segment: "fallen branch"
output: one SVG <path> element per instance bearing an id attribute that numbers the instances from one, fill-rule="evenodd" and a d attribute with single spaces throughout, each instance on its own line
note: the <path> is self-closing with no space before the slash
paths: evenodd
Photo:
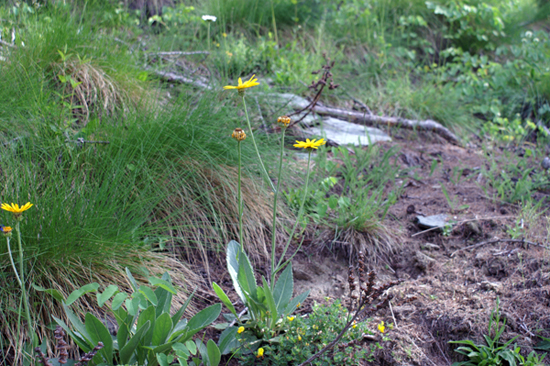
<path id="1" fill-rule="evenodd" d="M 500 242 L 519 243 L 523 243 L 540 247 L 547 249 L 550 249 L 550 247 L 545 246 L 537 243 L 532 242 L 522 239 L 503 239 L 495 238 L 497 239 L 490 240 L 476 244 L 465 247 L 457 250 L 450 255 L 450 257 L 452 257 L 457 253 L 464 250 L 477 248 L 487 244 L 491 244 Z"/>
<path id="2" fill-rule="evenodd" d="M 312 109 L 312 111 L 322 116 L 328 116 L 342 119 L 359 124 L 371 124 L 391 126 L 410 129 L 417 129 L 425 131 L 434 131 L 453 144 L 460 145 L 458 138 L 453 133 L 436 121 L 430 120 L 422 120 L 424 121 L 413 120 L 397 117 L 390 117 L 371 115 L 363 112 L 353 111 L 316 105 Z"/>
<path id="3" fill-rule="evenodd" d="M 182 56 L 187 55 L 206 54 L 210 54 L 210 52 L 206 51 L 168 51 L 166 52 L 152 52 L 148 54 L 150 55 L 169 56 Z"/>

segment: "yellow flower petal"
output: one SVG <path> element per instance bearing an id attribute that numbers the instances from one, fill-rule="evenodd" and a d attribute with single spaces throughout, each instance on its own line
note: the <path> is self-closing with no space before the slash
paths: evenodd
<path id="1" fill-rule="evenodd" d="M 236 89 L 240 91 L 260 84 L 256 80 L 255 75 L 253 75 L 249 80 L 243 83 L 241 78 L 238 79 L 238 85 L 236 86 L 232 86 L 230 85 L 222 87 L 227 90 L 230 89 Z"/>
<path id="2" fill-rule="evenodd" d="M 11 212 L 15 214 L 20 214 L 28 209 L 34 205 L 28 201 L 26 204 L 21 207 L 20 208 L 18 204 L 11 203 L 11 205 L 6 203 L 2 203 L 0 207 L 2 209 Z"/>
<path id="3" fill-rule="evenodd" d="M 245 329 L 244 326 L 240 326 L 242 327 L 239 327 L 237 333 L 239 333 L 239 334 L 243 332 L 244 332 Z"/>
<path id="4" fill-rule="evenodd" d="M 311 140 L 310 139 L 306 139 L 306 141 L 300 141 L 296 140 L 296 144 L 293 145 L 294 147 L 306 149 L 318 149 L 319 146 L 326 144 L 326 141 L 322 138 L 318 140 L 315 139 Z"/>

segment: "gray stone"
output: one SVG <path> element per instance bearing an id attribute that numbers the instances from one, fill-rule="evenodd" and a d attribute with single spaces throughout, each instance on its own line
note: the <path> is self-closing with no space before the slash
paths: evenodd
<path id="1" fill-rule="evenodd" d="M 352 144 L 358 146 L 363 146 L 380 141 L 391 141 L 392 138 L 379 129 L 360 125 L 329 117 L 330 118 L 324 118 L 320 127 L 314 127 L 306 129 L 303 132 L 308 135 L 315 136 L 323 136 L 341 145 Z"/>
<path id="2" fill-rule="evenodd" d="M 426 229 L 434 228 L 438 227 L 440 228 L 444 227 L 447 223 L 447 215 L 445 214 L 438 214 L 440 215 L 435 215 L 426 217 L 422 216 L 416 216 L 418 223 L 419 227 Z"/>

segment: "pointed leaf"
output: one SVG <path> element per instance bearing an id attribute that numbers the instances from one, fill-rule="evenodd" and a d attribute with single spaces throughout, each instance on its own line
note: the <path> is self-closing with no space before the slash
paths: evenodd
<path id="1" fill-rule="evenodd" d="M 309 294 L 310 290 L 307 290 L 290 301 L 284 312 L 281 316 L 286 316 L 291 314 L 296 310 L 297 306 L 299 303 L 303 303 Z"/>
<path id="2" fill-rule="evenodd" d="M 177 339 L 182 342 L 187 340 L 191 338 L 195 334 L 210 324 L 215 321 L 221 312 L 221 304 L 214 304 L 202 310 L 190 319 L 185 330 L 180 332 L 173 331 L 170 337 L 169 341 L 176 339 L 180 334 L 184 334 L 184 339 Z"/>
<path id="3" fill-rule="evenodd" d="M 98 306 L 101 307 L 105 304 L 105 302 L 109 300 L 118 290 L 118 286 L 114 285 L 111 285 L 107 287 L 103 293 L 97 293 L 97 296 Z"/>
<path id="4" fill-rule="evenodd" d="M 56 323 L 62 327 L 62 328 L 70 337 L 76 344 L 77 346 L 85 352 L 90 352 L 93 348 L 95 345 L 94 346 L 90 346 L 90 345 L 86 339 L 84 339 L 80 336 L 73 332 L 61 319 L 57 318 L 54 316 L 51 317 L 56 321 Z"/>
<path id="5" fill-rule="evenodd" d="M 274 300 L 279 314 L 283 312 L 290 301 L 292 297 L 293 293 L 293 280 L 292 267 L 290 262 L 283 271 L 276 282 L 274 287 L 273 294 Z"/>
<path id="6" fill-rule="evenodd" d="M 238 327 L 234 326 L 225 329 L 221 334 L 219 340 L 219 347 L 221 354 L 229 354 L 233 350 L 240 346 L 239 340 L 238 342 L 237 335 Z"/>
<path id="7" fill-rule="evenodd" d="M 49 294 L 57 300 L 61 302 L 65 302 L 65 299 L 61 292 L 55 289 L 46 289 L 33 283 L 32 286 L 35 290 L 42 292 L 45 292 Z"/>
<path id="8" fill-rule="evenodd" d="M 233 305 L 230 300 L 221 287 L 214 282 L 213 283 L 212 285 L 215 292 L 224 305 L 231 311 L 235 317 L 238 317 L 237 313 Z"/>
<path id="9" fill-rule="evenodd" d="M 257 287 L 256 282 L 251 264 L 245 252 L 241 253 L 239 258 L 238 281 L 243 293 L 245 293 L 251 298 L 257 301 Z"/>
<path id="10" fill-rule="evenodd" d="M 120 351 L 120 364 L 128 364 L 136 348 L 139 344 L 144 333 L 147 332 L 150 326 L 150 322 L 148 321 L 142 325 L 128 342 Z"/>
<path id="11" fill-rule="evenodd" d="M 143 326 L 146 322 L 150 322 L 150 327 L 148 331 L 143 335 L 143 341 L 142 345 L 149 345 L 151 342 L 155 325 L 156 318 L 155 314 L 155 308 L 152 304 L 150 307 L 141 312 L 138 318 L 137 323 L 137 327 L 138 329 Z"/>
<path id="12" fill-rule="evenodd" d="M 178 311 L 172 318 L 172 320 L 173 324 L 177 324 L 180 320 L 194 295 L 198 287 L 196 287 L 186 301 Z"/>
<path id="13" fill-rule="evenodd" d="M 227 261 L 228 271 L 232 280 L 235 290 L 243 303 L 246 304 L 246 299 L 240 286 L 238 281 L 239 265 L 239 257 L 241 253 L 241 248 L 240 244 L 233 240 L 229 242 L 227 252 Z"/>
<path id="14" fill-rule="evenodd" d="M 90 350 L 95 346 L 94 342 L 91 340 L 90 336 L 86 330 L 85 326 L 75 314 L 65 305 L 63 305 L 65 312 L 65 313 L 73 328 L 79 333 L 81 338 L 82 338 L 87 342 L 88 342 L 90 346 Z"/>
<path id="15" fill-rule="evenodd" d="M 271 321 L 270 328 L 274 329 L 276 322 L 278 318 L 277 308 L 272 294 L 268 284 L 264 277 L 262 276 L 263 287 L 266 301 L 269 309 Z"/>
<path id="16" fill-rule="evenodd" d="M 211 338 L 207 343 L 207 351 L 209 363 L 209 366 L 218 366 L 221 360 L 221 354 L 219 349 L 215 343 Z"/>
<path id="17" fill-rule="evenodd" d="M 126 267 L 125 269 L 127 276 L 134 291 L 135 292 L 138 290 L 138 286 L 136 281 L 132 275 L 129 269 Z"/>
<path id="18" fill-rule="evenodd" d="M 65 303 L 68 306 L 85 294 L 91 292 L 97 291 L 98 287 L 99 289 L 99 284 L 94 282 L 81 287 L 81 288 L 74 291 L 69 295 Z"/>

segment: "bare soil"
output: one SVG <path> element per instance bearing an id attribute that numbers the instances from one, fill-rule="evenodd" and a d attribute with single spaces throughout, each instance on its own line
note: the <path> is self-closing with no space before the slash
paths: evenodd
<path id="1" fill-rule="evenodd" d="M 516 342 L 525 356 L 540 340 L 539 336 L 550 337 L 550 253 L 544 247 L 548 236 L 546 215 L 526 217 L 522 223 L 517 221 L 521 207 L 496 202 L 480 171 L 489 163 L 480 145 L 470 143 L 466 148 L 452 145 L 428 135 L 416 134 L 412 136 L 402 132 L 393 136 L 394 141 L 383 146 L 400 146 L 397 163 L 409 174 L 400 176 L 405 188 L 399 200 L 390 210 L 385 222 L 393 232 L 398 233 L 399 243 L 394 252 L 371 261 L 370 270 L 375 270 L 379 282 L 399 280 L 400 284 L 390 289 L 392 296 L 391 307 L 377 314 L 372 324 L 383 321 L 394 326 L 386 332 L 390 340 L 378 354 L 375 365 L 450 365 L 459 359 L 456 347 L 448 341 L 469 339 L 482 344 L 498 296 L 502 316 L 506 321 L 506 329 L 502 337 L 504 342 L 518 335 Z M 337 298 L 348 299 L 347 275 L 348 265 L 356 263 L 356 257 L 344 248 L 354 243 L 342 243 L 336 246 L 325 230 L 321 240 L 307 239 L 293 263 L 296 292 L 311 289 L 304 311 L 315 301 L 322 302 Z M 418 215 L 428 216 L 446 213 L 454 228 L 445 234 L 440 230 L 426 231 L 415 222 Z M 224 266 L 213 268 L 212 278 L 237 300 Z M 509 229 L 523 224 L 524 240 L 536 243 L 495 241 L 495 239 L 510 239 Z M 532 192 L 541 200 L 546 200 L 546 194 Z M 434 160 L 438 161 L 436 169 L 430 175 Z M 449 200 L 443 192 L 442 184 L 448 192 Z M 502 150 L 496 149 L 490 154 L 500 154 Z M 545 201 L 542 208 L 546 209 L 549 204 Z"/>

